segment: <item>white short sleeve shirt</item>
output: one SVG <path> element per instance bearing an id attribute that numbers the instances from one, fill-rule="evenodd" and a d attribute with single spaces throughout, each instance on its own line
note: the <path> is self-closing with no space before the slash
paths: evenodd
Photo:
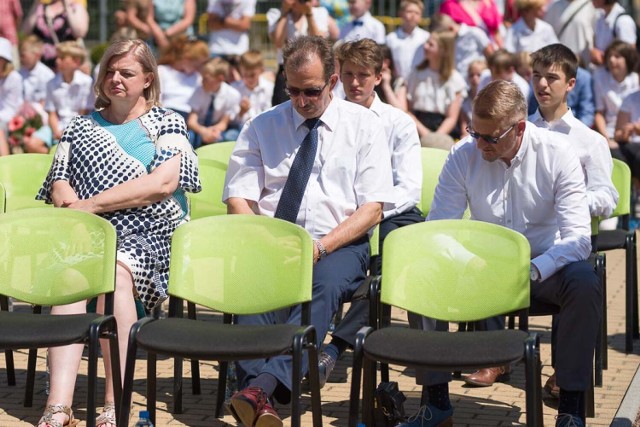
<path id="1" fill-rule="evenodd" d="M 597 19 L 595 25 L 595 33 L 594 44 L 597 49 L 604 51 L 616 38 L 630 44 L 635 44 L 637 39 L 636 26 L 632 17 L 628 15 L 621 17 L 617 19 L 620 14 L 626 13 L 625 9 L 617 2 L 613 6 L 611 12 L 606 17 L 602 9 L 597 11 Z"/>
<path id="2" fill-rule="evenodd" d="M 211 31 L 209 34 L 209 49 L 212 54 L 227 55 L 240 55 L 246 52 L 249 48 L 249 36 L 248 32 L 229 29 L 221 29 L 223 30 Z M 208 5 L 207 12 L 222 18 L 229 17 L 236 19 L 241 19 L 244 17 L 253 17 L 255 13 L 256 0 L 209 0 Z"/>
<path id="3" fill-rule="evenodd" d="M 339 39 L 343 41 L 352 41 L 367 38 L 374 40 L 377 44 L 385 44 L 386 30 L 383 23 L 372 16 L 370 12 L 366 12 L 362 17 L 352 20 L 344 25 L 340 30 Z"/>
<path id="4" fill-rule="evenodd" d="M 391 51 L 394 64 L 394 69 L 397 76 L 407 79 L 416 63 L 416 57 L 418 52 L 422 50 L 424 44 L 428 40 L 430 33 L 417 26 L 410 34 L 405 32 L 402 27 L 398 27 L 394 32 L 387 34 L 386 39 L 386 44 Z"/>
<path id="5" fill-rule="evenodd" d="M 239 92 L 228 84 L 223 81 L 217 93 L 213 93 L 202 90 L 198 90 L 194 92 L 189 102 L 190 106 L 190 111 L 196 113 L 198 117 L 198 122 L 203 124 L 210 104 L 213 99 L 214 105 L 212 120 L 212 124 L 218 123 L 226 113 L 228 114 L 231 120 L 235 120 L 239 112 L 241 96 Z"/>
<path id="6" fill-rule="evenodd" d="M 160 101 L 164 107 L 187 113 L 191 111 L 190 101 L 191 97 L 196 90 L 201 87 L 201 76 L 197 71 L 189 74 L 179 71 L 168 65 L 158 65 L 158 72 L 160 79 L 161 92 Z"/>
<path id="7" fill-rule="evenodd" d="M 626 76 L 622 82 L 616 81 L 610 73 L 605 68 L 601 67 L 594 71 L 594 94 L 596 111 L 602 113 L 605 118 L 607 134 L 608 138 L 613 138 L 614 134 L 617 115 L 624 98 L 640 88 L 639 77 L 637 73 L 633 72 Z"/>
<path id="8" fill-rule="evenodd" d="M 314 7 L 312 10 L 313 17 L 318 31 L 324 34 L 328 34 L 329 13 L 324 7 Z M 302 21 L 298 29 L 295 24 L 290 15 L 287 18 L 287 40 L 290 40 L 299 36 L 308 34 L 308 24 L 304 15 L 301 19 Z M 272 8 L 267 11 L 268 33 L 272 34 L 281 15 L 280 9 L 276 8 Z M 282 49 L 278 49 L 277 56 L 278 64 L 283 64 Z"/>
<path id="9" fill-rule="evenodd" d="M 534 52 L 541 48 L 551 44 L 558 43 L 558 39 L 552 26 L 546 22 L 536 18 L 535 25 L 533 30 L 526 24 L 523 18 L 519 18 L 507 31 L 504 43 L 506 49 L 512 53 L 523 52 Z"/>
<path id="10" fill-rule="evenodd" d="M 260 77 L 258 84 L 253 90 L 249 89 L 242 80 L 235 81 L 230 85 L 239 92 L 242 98 L 246 98 L 249 100 L 250 106 L 249 110 L 242 116 L 236 118 L 236 122 L 241 127 L 245 122 L 270 108 L 274 87 L 274 83 L 263 77 Z"/>
<path id="11" fill-rule="evenodd" d="M 54 78 L 47 83 L 47 96 L 45 106 L 46 112 L 56 111 L 59 119 L 59 130 L 64 130 L 73 117 L 77 116 L 81 110 L 85 110 L 89 111 L 93 110 L 93 81 L 91 77 L 76 69 L 71 83 L 67 83 L 63 81 L 61 74 L 57 74 Z"/>
<path id="12" fill-rule="evenodd" d="M 41 62 L 38 62 L 31 71 L 23 67 L 18 71 L 23 80 L 24 100 L 30 102 L 43 102 L 46 97 L 46 83 L 56 75 L 52 70 Z"/>
<path id="13" fill-rule="evenodd" d="M 628 113 L 630 116 L 630 123 L 636 123 L 640 122 L 640 90 L 639 90 L 625 97 L 621 105 L 620 110 L 622 112 Z M 630 142 L 635 143 L 640 143 L 640 134 L 636 133 L 630 137 Z"/>
<path id="14" fill-rule="evenodd" d="M 407 83 L 407 94 L 413 111 L 431 112 L 445 114 L 458 93 L 464 98 L 467 94 L 466 83 L 463 77 L 457 70 L 453 70 L 452 74 L 446 82 L 441 82 L 439 73 L 429 68 L 420 70 L 416 70 L 411 75 Z"/>

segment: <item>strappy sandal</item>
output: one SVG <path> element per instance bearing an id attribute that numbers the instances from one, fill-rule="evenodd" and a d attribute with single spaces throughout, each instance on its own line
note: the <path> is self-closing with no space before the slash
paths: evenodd
<path id="1" fill-rule="evenodd" d="M 72 409 L 66 405 L 60 404 L 56 404 L 52 405 L 49 405 L 45 408 L 45 412 L 39 421 L 37 425 L 39 426 L 45 424 L 51 427 L 73 427 L 77 425 L 79 421 L 74 418 Z M 59 413 L 64 413 L 68 418 L 67 422 L 63 424 L 59 421 L 54 419 L 52 416 Z"/>
<path id="2" fill-rule="evenodd" d="M 100 427 L 102 425 L 106 424 L 110 424 L 114 426 L 116 425 L 116 419 L 115 402 L 105 402 L 102 413 L 96 419 L 96 427 Z"/>

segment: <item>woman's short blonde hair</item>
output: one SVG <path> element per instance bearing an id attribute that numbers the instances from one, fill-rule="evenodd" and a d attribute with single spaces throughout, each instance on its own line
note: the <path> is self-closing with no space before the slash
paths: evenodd
<path id="1" fill-rule="evenodd" d="M 139 39 L 137 40 L 123 40 L 112 43 L 106 50 L 100 62 L 98 75 L 94 87 L 94 91 L 96 96 L 95 109 L 103 109 L 107 107 L 112 103 L 103 90 L 103 86 L 105 78 L 109 65 L 113 58 L 131 54 L 141 66 L 143 72 L 152 74 L 153 78 L 148 87 L 144 89 L 143 95 L 146 100 L 147 108 L 154 106 L 159 105 L 160 89 L 160 82 L 157 69 L 157 64 L 154 56 L 145 42 Z"/>

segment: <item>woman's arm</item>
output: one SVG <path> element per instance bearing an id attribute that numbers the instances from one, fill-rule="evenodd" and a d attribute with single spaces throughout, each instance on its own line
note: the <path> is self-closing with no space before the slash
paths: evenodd
<path id="1" fill-rule="evenodd" d="M 165 35 L 169 38 L 174 35 L 182 33 L 186 31 L 193 23 L 195 19 L 196 7 L 195 0 L 185 0 L 184 7 L 184 13 L 182 19 L 175 23 L 164 31 Z"/>
<path id="2" fill-rule="evenodd" d="M 167 37 L 162 29 L 155 20 L 154 11 L 153 7 L 149 7 L 149 13 L 147 17 L 147 23 L 149 27 L 151 35 L 153 38 L 157 47 L 163 49 L 169 46 L 169 41 Z"/>
<path id="3" fill-rule="evenodd" d="M 635 127 L 631 120 L 630 113 L 625 111 L 619 111 L 617 117 L 614 135 L 615 142 L 622 143 L 629 142 L 630 137 L 635 133 Z"/>
<path id="4" fill-rule="evenodd" d="M 22 32 L 28 35 L 32 33 L 36 23 L 37 17 L 37 11 L 40 4 L 40 0 L 35 0 L 32 5 L 27 15 L 22 24 L 21 28 Z"/>
<path id="5" fill-rule="evenodd" d="M 70 185 L 68 181 L 58 180 L 52 184 L 51 196 L 53 203 L 55 207 L 63 207 L 67 202 L 67 204 L 78 201 L 78 197 L 76 193 Z"/>
<path id="6" fill-rule="evenodd" d="M 129 6 L 126 10 L 126 15 L 128 24 L 133 28 L 139 32 L 146 34 L 151 34 L 151 30 L 149 25 L 147 22 L 143 21 L 138 18 L 138 9 L 134 6 Z"/>
<path id="7" fill-rule="evenodd" d="M 269 35 L 275 47 L 279 49 L 283 47 L 287 39 L 287 23 L 289 14 L 291 10 L 292 6 L 294 0 L 283 0 L 281 6 L 280 11 L 280 15 L 276 23 L 274 30 Z"/>
<path id="8" fill-rule="evenodd" d="M 447 109 L 446 115 L 444 120 L 436 131 L 437 133 L 444 134 L 450 134 L 455 127 L 458 122 L 460 114 L 463 98 L 461 93 L 457 93 L 453 101 L 452 101 Z"/>
<path id="9" fill-rule="evenodd" d="M 73 36 L 76 38 L 84 38 L 87 34 L 89 26 L 89 16 L 85 7 L 81 4 L 73 0 L 63 0 L 68 19 L 67 20 L 72 31 Z"/>
<path id="10" fill-rule="evenodd" d="M 74 201 L 69 199 L 63 200 L 63 207 L 67 207 L 94 213 L 110 212 L 122 209 L 141 207 L 166 199 L 178 188 L 181 154 L 178 154 L 155 169 L 151 173 L 123 183 L 87 199 Z"/>

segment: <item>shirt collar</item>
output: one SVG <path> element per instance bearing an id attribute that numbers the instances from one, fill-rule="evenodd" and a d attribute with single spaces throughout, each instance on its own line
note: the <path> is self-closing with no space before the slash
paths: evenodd
<path id="1" fill-rule="evenodd" d="M 374 99 L 369 109 L 375 113 L 378 117 L 382 117 L 382 116 L 383 110 L 382 112 L 383 103 L 381 99 L 378 96 L 376 92 L 374 92 Z"/>
<path id="2" fill-rule="evenodd" d="M 554 121 L 550 122 L 546 121 L 542 116 L 538 107 L 534 114 L 529 118 L 529 121 L 533 122 L 536 126 L 549 129 L 560 132 L 565 133 L 569 133 L 572 125 L 572 121 L 575 119 L 570 108 L 568 110 L 562 117 Z"/>
<path id="3" fill-rule="evenodd" d="M 319 118 L 321 123 L 326 126 L 330 129 L 335 129 L 339 119 L 339 112 L 338 101 L 334 95 L 323 113 Z M 307 119 L 300 115 L 293 106 L 292 102 L 289 100 L 292 113 L 292 118 L 294 126 L 297 132 L 301 125 L 302 127 Z"/>

